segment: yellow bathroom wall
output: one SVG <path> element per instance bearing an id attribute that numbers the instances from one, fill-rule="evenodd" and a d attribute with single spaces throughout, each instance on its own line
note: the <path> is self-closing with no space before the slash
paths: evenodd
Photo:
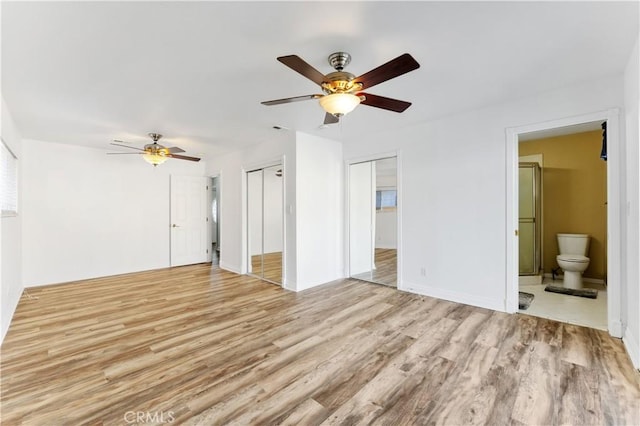
<path id="1" fill-rule="evenodd" d="M 606 162 L 600 159 L 602 132 L 598 130 L 582 133 L 527 141 L 519 143 L 519 156 L 543 154 L 543 190 L 542 194 L 543 206 L 543 265 L 545 273 L 550 273 L 552 268 L 557 268 L 556 256 L 558 251 L 556 235 L 560 233 L 582 233 L 591 235 L 589 254 L 590 264 L 583 276 L 589 278 L 603 279 L 606 274 Z"/>

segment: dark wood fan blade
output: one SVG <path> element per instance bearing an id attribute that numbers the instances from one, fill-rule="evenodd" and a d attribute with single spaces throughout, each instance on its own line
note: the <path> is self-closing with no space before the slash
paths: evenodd
<path id="1" fill-rule="evenodd" d="M 202 160 L 199 158 L 181 155 L 173 154 L 168 154 L 165 156 L 172 158 L 180 159 L 184 160 L 193 161 L 197 161 L 195 162 Z"/>
<path id="2" fill-rule="evenodd" d="M 118 143 L 112 142 L 111 145 L 120 146 L 120 147 L 124 147 L 141 151 L 144 151 L 144 149 L 136 148 L 138 147 L 133 147 L 131 146 Z"/>
<path id="3" fill-rule="evenodd" d="M 282 104 L 300 101 L 312 99 L 316 99 L 321 97 L 324 95 L 315 94 L 313 95 L 308 95 L 286 98 L 280 99 L 261 102 L 261 104 L 269 106 Z"/>
<path id="4" fill-rule="evenodd" d="M 142 155 L 145 153 L 143 152 L 120 152 L 116 153 L 107 153 L 107 155 Z"/>
<path id="5" fill-rule="evenodd" d="M 360 93 L 357 95 L 362 95 L 366 98 L 360 102 L 362 104 L 383 109 L 398 112 L 402 112 L 406 110 L 412 103 L 408 102 L 381 96 L 364 93 Z"/>
<path id="6" fill-rule="evenodd" d="M 170 147 L 165 149 L 170 153 L 178 153 L 185 152 L 184 150 L 178 147 Z"/>
<path id="7" fill-rule="evenodd" d="M 324 124 L 334 124 L 339 122 L 339 118 L 332 114 L 328 113 L 325 114 Z"/>
<path id="8" fill-rule="evenodd" d="M 317 70 L 302 59 L 296 55 L 290 55 L 286 56 L 278 57 L 277 60 L 297 72 L 311 80 L 320 86 L 324 80 L 324 75 Z"/>
<path id="9" fill-rule="evenodd" d="M 407 73 L 420 67 L 420 66 L 410 54 L 406 53 L 366 73 L 356 78 L 355 81 L 363 84 L 363 88 L 366 89 L 383 82 Z"/>

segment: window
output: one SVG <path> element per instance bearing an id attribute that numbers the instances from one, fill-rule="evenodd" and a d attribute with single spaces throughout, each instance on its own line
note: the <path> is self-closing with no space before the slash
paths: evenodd
<path id="1" fill-rule="evenodd" d="M 17 159 L 2 139 L 0 150 L 0 176 L 1 180 L 0 183 L 1 187 L 0 196 L 0 200 L 2 216 L 13 216 L 17 215 L 18 189 Z"/>
<path id="2" fill-rule="evenodd" d="M 394 189 L 390 190 L 376 190 L 376 210 L 395 210 L 397 206 L 397 190 Z"/>

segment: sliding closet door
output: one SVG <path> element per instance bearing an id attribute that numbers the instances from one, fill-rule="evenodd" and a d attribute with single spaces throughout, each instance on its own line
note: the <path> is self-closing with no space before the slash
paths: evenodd
<path id="1" fill-rule="evenodd" d="M 283 192 L 282 165 L 278 165 L 252 171 L 247 173 L 247 201 L 248 273 L 274 283 L 281 284 L 283 267 Z"/>
<path id="2" fill-rule="evenodd" d="M 263 207 L 263 183 L 262 170 L 247 172 L 247 217 L 248 225 L 247 229 L 248 245 L 248 273 L 257 276 L 262 277 L 263 273 L 263 219 L 262 215 Z"/>
<path id="3" fill-rule="evenodd" d="M 263 169 L 263 252 L 263 278 L 274 283 L 282 284 L 283 244 L 283 196 L 282 173 L 282 166 L 279 165 Z"/>
<path id="4" fill-rule="evenodd" d="M 352 164 L 349 167 L 349 268 L 351 277 L 390 286 L 397 287 L 397 163 L 395 157 L 381 159 Z"/>
<path id="5" fill-rule="evenodd" d="M 349 195 L 349 237 L 350 245 L 349 249 L 350 271 L 350 276 L 369 281 L 373 280 L 373 273 L 374 249 L 373 240 L 375 197 L 374 188 L 373 162 L 364 162 L 350 165 L 349 178 L 350 182 Z"/>

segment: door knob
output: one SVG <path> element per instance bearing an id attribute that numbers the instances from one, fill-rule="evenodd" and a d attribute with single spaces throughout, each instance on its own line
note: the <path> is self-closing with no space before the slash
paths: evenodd
<path id="1" fill-rule="evenodd" d="M 172 227 L 175 228 L 179 227 L 179 225 L 173 224 L 172 223 Z"/>

